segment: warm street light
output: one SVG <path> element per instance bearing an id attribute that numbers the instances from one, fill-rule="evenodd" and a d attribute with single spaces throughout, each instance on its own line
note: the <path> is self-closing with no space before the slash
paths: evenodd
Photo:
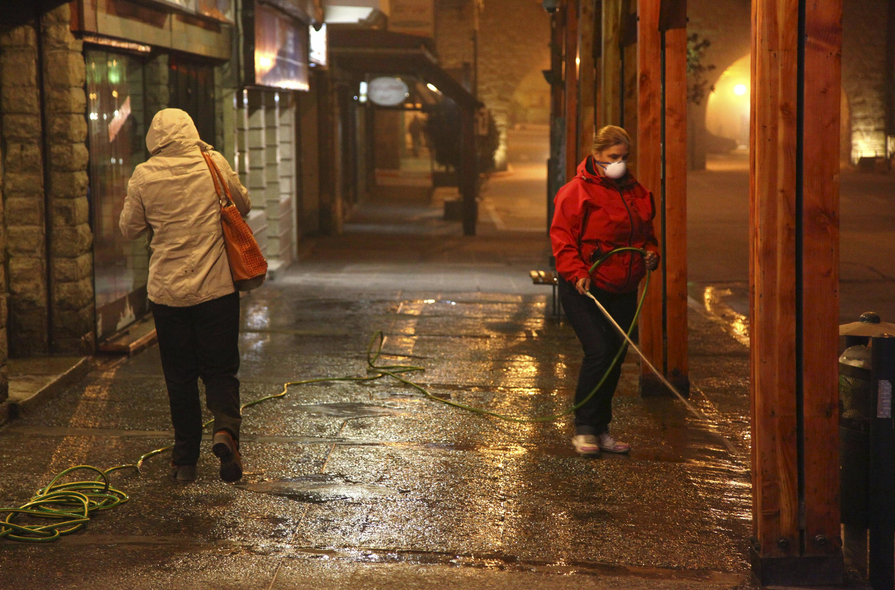
<path id="1" fill-rule="evenodd" d="M 746 86 L 742 84 L 739 84 L 734 87 L 734 93 L 739 96 L 741 96 L 745 94 L 747 90 Z"/>

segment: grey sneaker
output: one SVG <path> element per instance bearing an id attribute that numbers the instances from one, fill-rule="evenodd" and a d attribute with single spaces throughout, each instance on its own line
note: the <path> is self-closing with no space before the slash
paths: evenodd
<path id="1" fill-rule="evenodd" d="M 592 435 L 577 435 L 572 438 L 573 446 L 578 453 L 582 455 L 594 455 L 599 453 L 600 447 L 596 436 Z"/>
<path id="2" fill-rule="evenodd" d="M 630 452 L 631 448 L 629 444 L 617 441 L 611 437 L 608 433 L 604 433 L 596 437 L 601 451 L 605 452 L 622 454 Z"/>

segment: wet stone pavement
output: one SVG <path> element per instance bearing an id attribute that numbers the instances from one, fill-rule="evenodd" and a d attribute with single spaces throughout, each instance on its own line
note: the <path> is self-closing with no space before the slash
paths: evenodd
<path id="1" fill-rule="evenodd" d="M 196 483 L 183 485 L 168 478 L 167 456 L 150 458 L 141 470 L 114 473 L 112 483 L 130 495 L 130 502 L 96 515 L 85 530 L 44 546 L 0 540 L 0 577 L 4 588 L 288 589 L 293 588 L 561 588 L 604 589 L 755 588 L 747 562 L 749 515 L 747 350 L 716 321 L 695 309 L 690 313 L 692 402 L 706 417 L 699 420 L 673 399 L 639 397 L 637 360 L 629 353 L 615 404 L 614 434 L 634 447 L 630 456 L 577 457 L 570 446 L 571 418 L 543 424 L 502 422 L 440 404 L 389 378 L 364 383 L 332 382 L 290 386 L 286 396 L 245 410 L 242 443 L 246 474 L 236 486 L 221 483 L 207 442 Z M 476 238 L 465 238 L 426 204 L 372 203 L 356 212 L 342 237 L 322 239 L 291 270 L 242 299 L 242 393 L 244 403 L 281 391 L 285 382 L 317 377 L 365 375 L 368 344 L 376 330 L 386 335 L 380 364 L 413 364 L 426 371 L 406 375 L 443 398 L 525 418 L 553 414 L 569 408 L 582 353 L 570 326 L 551 317 L 549 288 L 529 285 L 528 269 L 546 267 L 549 245 L 542 234 L 501 232 L 483 223 Z M 105 467 L 132 462 L 143 453 L 171 443 L 167 403 L 157 347 L 129 360 L 100 363 L 83 381 L 0 430 L 0 506 L 19 506 L 59 471 L 81 463 Z M 734 454 L 719 436 L 733 442 Z"/>

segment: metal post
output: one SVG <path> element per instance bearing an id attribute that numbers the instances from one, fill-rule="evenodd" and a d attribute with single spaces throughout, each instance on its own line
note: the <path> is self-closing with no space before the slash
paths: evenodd
<path id="1" fill-rule="evenodd" d="M 893 431 L 892 402 L 892 383 L 895 378 L 895 336 L 872 337 L 871 391 L 876 401 L 876 415 L 871 421 L 870 434 L 870 462 L 869 495 L 870 513 L 868 578 L 874 590 L 891 590 L 895 581 L 895 461 L 893 457 L 893 443 L 895 439 Z"/>

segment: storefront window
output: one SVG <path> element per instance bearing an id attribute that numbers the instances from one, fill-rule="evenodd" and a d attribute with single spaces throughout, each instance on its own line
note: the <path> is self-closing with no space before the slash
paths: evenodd
<path id="1" fill-rule="evenodd" d="M 119 231 L 118 222 L 129 180 L 136 165 L 146 160 L 143 65 L 137 58 L 112 52 L 91 50 L 86 52 L 90 165 L 90 200 L 93 231 L 97 329 L 97 336 L 101 340 L 127 327 L 147 311 L 148 246 L 145 239 L 129 241 Z"/>

